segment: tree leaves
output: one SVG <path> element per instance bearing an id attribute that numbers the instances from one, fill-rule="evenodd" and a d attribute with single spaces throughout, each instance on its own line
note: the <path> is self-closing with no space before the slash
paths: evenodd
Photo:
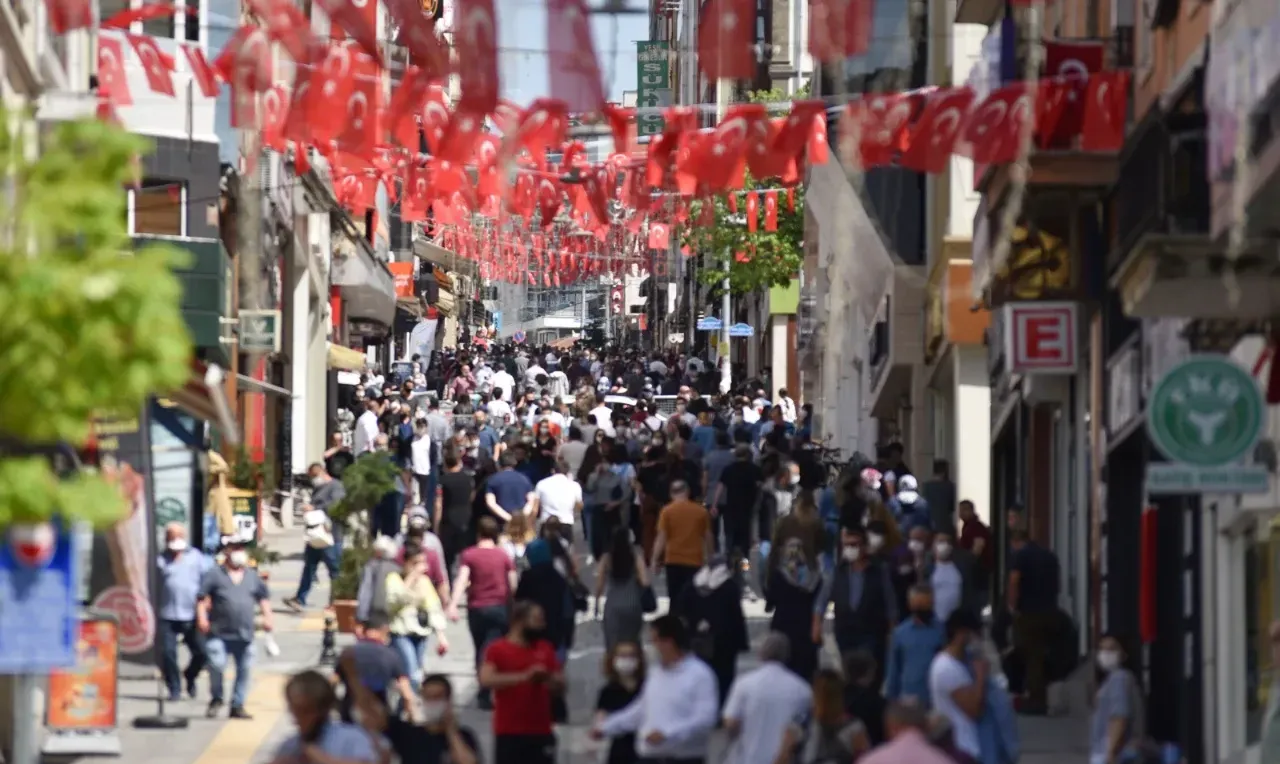
<path id="1" fill-rule="evenodd" d="M 179 388 L 190 374 L 191 346 L 181 311 L 181 286 L 171 269 L 185 258 L 181 250 L 164 244 L 134 251 L 126 228 L 126 186 L 147 143 L 119 128 L 96 120 L 61 123 L 41 136 L 40 152 L 33 158 L 20 148 L 27 121 L 19 115 L 0 112 L 0 149 L 8 160 L 9 199 L 0 219 L 0 342 L 6 361 L 0 365 L 0 433 L 24 443 L 84 445 L 95 414 L 139 410 L 149 395 Z M 118 491 L 99 476 L 84 474 L 60 482 L 42 457 L 0 458 L 0 524 L 45 520 L 59 514 L 105 527 L 125 516 L 127 508 Z"/>

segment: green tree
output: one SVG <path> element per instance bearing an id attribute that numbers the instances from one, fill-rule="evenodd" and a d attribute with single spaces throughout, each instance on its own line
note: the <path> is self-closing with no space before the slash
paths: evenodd
<path id="1" fill-rule="evenodd" d="M 689 214 L 692 223 L 683 234 L 682 243 L 701 255 L 699 278 L 705 284 L 719 285 L 728 277 L 731 293 L 749 294 L 775 286 L 786 286 L 799 273 L 803 262 L 804 190 L 800 184 L 794 188 L 794 212 L 789 209 L 786 192 L 778 190 L 777 231 L 765 231 L 765 194 L 760 192 L 755 232 L 748 230 L 746 195 L 750 190 L 781 188 L 776 179 L 755 180 L 748 171 L 743 191 L 735 192 L 736 213 L 725 195 L 695 202 Z M 808 83 L 791 98 L 778 88 L 749 93 L 749 101 L 755 103 L 778 103 L 808 97 Z M 705 225 L 707 203 L 713 206 L 713 225 Z M 770 109 L 781 115 L 787 108 Z"/>
<path id="2" fill-rule="evenodd" d="M 147 143 L 115 126 L 94 119 L 59 124 L 41 137 L 39 155 L 29 159 L 25 115 L 0 112 L 0 152 L 7 189 L 0 219 L 0 301 L 5 317 L 0 323 L 0 444 L 0 526 L 46 521 L 57 515 L 107 528 L 124 517 L 128 509 L 118 488 L 88 469 L 59 477 L 44 452 L 58 445 L 80 447 L 88 441 L 94 416 L 139 412 L 149 395 L 180 387 L 190 374 L 191 344 L 180 310 L 181 287 L 172 269 L 184 262 L 181 250 L 164 244 L 132 250 L 126 224 L 126 185 L 134 176 L 137 158 Z"/>

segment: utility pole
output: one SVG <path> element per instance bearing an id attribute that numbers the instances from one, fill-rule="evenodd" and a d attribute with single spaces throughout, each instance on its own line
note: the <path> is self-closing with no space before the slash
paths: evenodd
<path id="1" fill-rule="evenodd" d="M 734 259 L 732 253 L 726 248 L 725 257 L 725 276 L 721 285 L 722 292 L 721 301 L 721 322 L 720 357 L 721 375 L 719 389 L 722 394 L 727 393 L 732 389 L 731 349 L 729 332 L 731 324 L 731 298 L 729 268 Z M 731 81 L 719 78 L 716 86 L 717 122 L 722 119 L 728 107 L 731 96 L 730 89 Z M 718 224 L 727 224 L 726 220 Z"/>

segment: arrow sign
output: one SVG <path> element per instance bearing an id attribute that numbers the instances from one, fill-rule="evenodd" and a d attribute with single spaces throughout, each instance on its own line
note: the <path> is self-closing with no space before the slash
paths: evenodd
<path id="1" fill-rule="evenodd" d="M 239 345 L 242 352 L 259 353 L 271 353 L 280 352 L 281 346 L 281 314 L 279 310 L 241 310 L 239 314 Z"/>

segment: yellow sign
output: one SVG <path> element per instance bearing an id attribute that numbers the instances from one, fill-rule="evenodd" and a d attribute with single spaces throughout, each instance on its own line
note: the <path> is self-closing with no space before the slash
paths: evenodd
<path id="1" fill-rule="evenodd" d="M 730 351 L 730 347 L 728 341 L 721 341 L 718 347 L 718 351 L 719 355 L 723 357 L 728 355 Z"/>

